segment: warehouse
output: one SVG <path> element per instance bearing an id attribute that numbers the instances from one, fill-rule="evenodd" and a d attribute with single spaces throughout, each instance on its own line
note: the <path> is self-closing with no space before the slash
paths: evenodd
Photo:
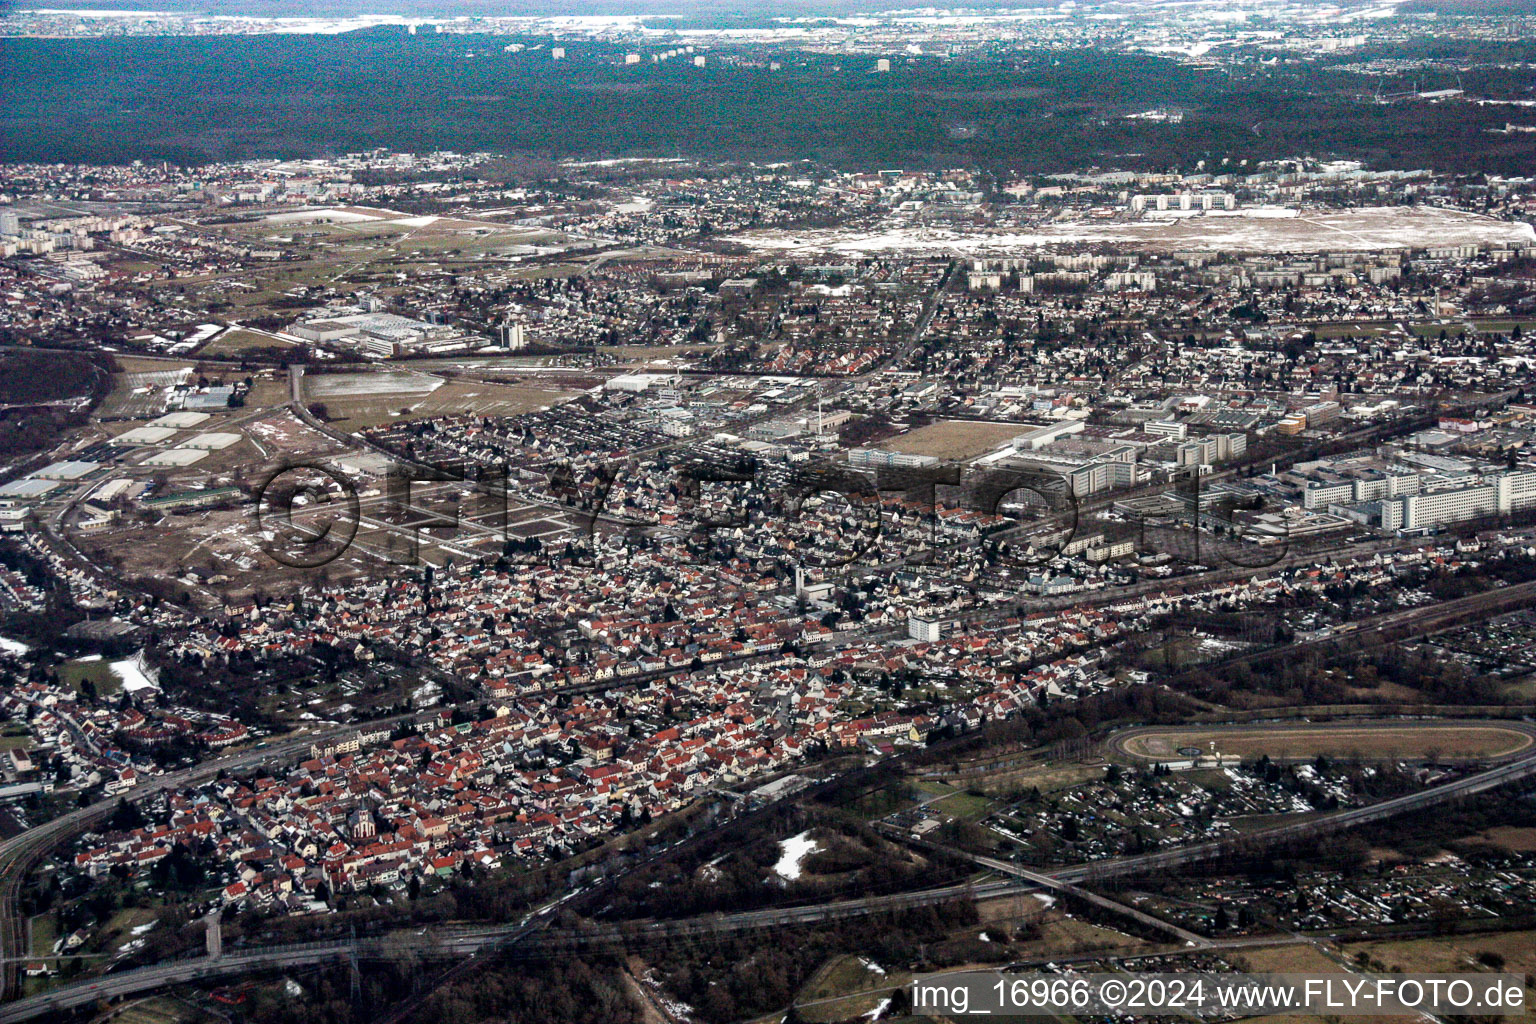
<path id="1" fill-rule="evenodd" d="M 178 432 L 174 427 L 142 426 L 127 431 L 114 439 L 117 444 L 133 446 L 154 445 L 162 444 Z"/>
<path id="2" fill-rule="evenodd" d="M 32 476 L 48 480 L 71 481 L 78 480 L 97 470 L 100 464 L 95 462 L 79 460 L 70 460 L 52 464 L 35 472 Z"/>
<path id="3" fill-rule="evenodd" d="M 211 432 L 195 436 L 183 442 L 183 447 L 211 451 L 223 450 L 241 441 L 241 435 L 237 433 L 223 432 Z"/>
<path id="4" fill-rule="evenodd" d="M 180 411 L 165 414 L 150 422 L 148 426 L 178 429 L 186 429 L 198 426 L 210 418 L 210 414 L 191 411 Z"/>
<path id="5" fill-rule="evenodd" d="M 0 498 L 25 499 L 39 498 L 51 492 L 59 486 L 58 482 L 34 477 L 27 477 L 0 486 Z"/>
<path id="6" fill-rule="evenodd" d="M 192 465 L 208 456 L 208 451 L 188 448 L 176 448 L 170 450 L 157 453 L 144 461 L 143 465 L 151 467 L 182 468 Z"/>

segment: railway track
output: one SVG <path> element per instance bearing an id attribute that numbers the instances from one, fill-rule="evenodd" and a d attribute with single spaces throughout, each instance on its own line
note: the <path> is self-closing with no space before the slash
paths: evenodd
<path id="1" fill-rule="evenodd" d="M 300 944 L 179 961 L 101 977 L 0 1007 L 0 1024 L 9 1024 L 89 1004 L 181 983 L 208 981 L 332 958 L 355 956 L 365 959 L 422 956 L 422 950 L 435 943 L 436 955 L 475 961 L 485 952 L 512 949 L 541 929 L 554 907 L 580 894 L 573 892 L 512 925 L 436 939 L 430 944 L 415 945 L 382 939 L 359 944 L 343 941 Z M 946 887 L 884 897 L 658 922 L 644 922 L 628 929 L 584 930 L 579 934 L 550 931 L 552 944 L 656 938 L 812 923 L 837 917 L 862 916 L 907 907 L 1032 891 L 1056 885 L 1078 885 L 1169 870 L 1226 855 L 1235 847 L 1228 841 L 1213 841 L 1042 872 L 1037 882 L 1025 877 L 1012 881 Z M 1536 776 L 1536 753 L 1527 753 L 1519 759 L 1438 787 L 1375 804 L 1250 833 L 1241 840 L 1243 849 L 1256 849 L 1298 839 L 1311 838 L 1457 800 Z"/>

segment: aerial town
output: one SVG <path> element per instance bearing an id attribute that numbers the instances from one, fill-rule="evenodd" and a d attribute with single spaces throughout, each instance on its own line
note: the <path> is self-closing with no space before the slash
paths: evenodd
<path id="1" fill-rule="evenodd" d="M 10 160 L 0 177 L 0 1020 L 685 1022 L 911 1020 L 913 980 L 948 971 L 1501 972 L 1536 979 L 1536 175 L 1305 147 L 1277 156 L 1214 147 L 1154 166 L 1109 156 L 1056 169 L 1001 163 L 383 147 L 203 159 Z M 603 75 L 763 74 L 836 58 L 869 80 L 927 73 L 913 63 L 1083 50 L 1229 76 L 1328 57 L 1327 73 L 1421 82 L 1359 98 L 1362 109 L 1485 119 L 1488 150 L 1524 145 L 1531 90 L 1532 18 L 1256 2 L 1199 29 L 1158 3 L 954 18 L 928 11 L 676 27 L 648 18 L 327 16 L 324 25 L 230 13 L 6 12 L 1 43 L 90 47 L 324 38 L 493 48 L 509 60 L 604 63 Z M 1181 130 L 1198 113 L 1135 96 L 1085 129 L 1113 141 Z M 1424 41 L 1496 58 L 1458 64 Z"/>

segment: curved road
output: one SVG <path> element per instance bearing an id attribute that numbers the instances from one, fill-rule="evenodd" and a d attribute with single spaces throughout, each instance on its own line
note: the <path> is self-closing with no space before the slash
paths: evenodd
<path id="1" fill-rule="evenodd" d="M 0 1009 L 0 1024 L 6 1024 L 177 984 L 206 981 L 356 955 L 360 959 L 384 959 L 442 957 L 462 958 L 512 946 L 540 930 L 557 904 L 571 898 L 569 894 L 507 927 L 435 935 L 423 944 L 411 941 L 418 936 L 407 932 L 377 939 L 304 943 L 227 953 L 217 958 L 197 957 L 104 976 L 14 1002 Z M 880 897 L 795 908 L 783 908 L 646 923 L 638 927 L 640 935 L 660 937 L 724 931 L 737 931 L 814 922 L 843 917 L 865 916 L 890 910 L 1028 891 L 1035 886 L 1000 881 L 973 885 L 958 885 Z M 638 929 L 599 928 L 589 931 L 551 934 L 554 944 L 619 941 Z"/>
<path id="2" fill-rule="evenodd" d="M 1030 878 L 1034 873 L 1000 861 L 984 865 L 1018 876 L 1018 881 L 959 886 L 819 905 L 646 923 L 640 931 L 660 936 L 777 926 L 876 913 L 882 910 L 1032 890 L 1062 883 L 1074 884 L 1168 869 L 1217 857 L 1233 848 L 1229 841 L 1213 841 L 1139 855 L 1071 866 Z M 0 1010 L 0 1024 L 31 1019 L 42 1014 L 185 982 L 220 978 L 347 955 L 355 948 L 346 941 L 277 947 L 161 964 L 76 984 L 10 1004 Z M 1518 759 L 1438 787 L 1371 805 L 1251 833 L 1240 840 L 1244 848 L 1315 836 L 1430 807 L 1536 775 L 1536 751 Z M 431 949 L 444 956 L 474 956 L 489 949 L 510 947 L 542 927 L 553 908 L 578 894 L 572 892 L 510 926 L 437 938 L 425 946 L 388 938 L 358 943 L 358 957 L 421 956 Z M 600 938 L 606 933 L 600 928 L 588 934 Z"/>

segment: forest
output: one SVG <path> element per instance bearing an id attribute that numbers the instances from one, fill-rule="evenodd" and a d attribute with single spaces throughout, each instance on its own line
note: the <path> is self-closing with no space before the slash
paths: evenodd
<path id="1" fill-rule="evenodd" d="M 1536 137 L 1491 135 L 1508 111 L 1469 103 L 1372 103 L 1373 78 L 1294 63 L 1279 71 L 1199 69 L 1160 57 L 1099 51 L 1022 51 L 951 60 L 913 56 L 886 75 L 871 75 L 868 62 L 843 56 L 785 53 L 781 71 L 720 60 L 702 69 L 677 64 L 622 66 L 617 49 L 599 43 L 570 43 L 570 60 L 554 63 L 538 50 L 504 53 L 508 37 L 417 35 L 380 29 L 329 36 L 229 36 L 92 39 L 6 39 L 0 45 L 0 160 L 120 163 L 142 158 L 194 165 L 228 159 L 335 154 L 380 146 L 422 152 L 441 148 L 540 157 L 644 155 L 759 160 L 805 157 L 841 166 L 971 166 L 1028 173 L 1061 172 L 1093 165 L 1155 168 L 1297 156 L 1349 156 L 1388 166 L 1518 173 L 1536 158 Z M 1187 113 L 1178 125 L 1126 120 L 1125 115 L 1156 106 L 1178 107 Z"/>
<path id="2" fill-rule="evenodd" d="M 111 390 L 111 357 L 99 354 L 15 348 L 0 351 L 0 459 L 12 460 L 48 447 L 64 427 L 84 423 L 91 408 Z"/>

